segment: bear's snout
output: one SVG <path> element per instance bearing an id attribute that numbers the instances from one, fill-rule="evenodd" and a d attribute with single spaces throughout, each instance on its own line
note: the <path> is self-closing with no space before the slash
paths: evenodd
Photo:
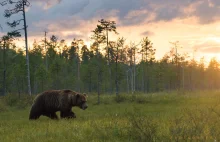
<path id="1" fill-rule="evenodd" d="M 84 110 L 87 109 L 88 106 L 86 106 L 85 105 Z"/>
<path id="2" fill-rule="evenodd" d="M 88 105 L 87 104 L 83 104 L 81 108 L 84 110 L 88 108 Z"/>

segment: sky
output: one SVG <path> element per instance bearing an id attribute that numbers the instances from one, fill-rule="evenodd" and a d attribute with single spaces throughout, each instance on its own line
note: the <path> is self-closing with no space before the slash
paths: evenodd
<path id="1" fill-rule="evenodd" d="M 178 52 L 183 53 L 187 53 L 192 56 L 194 54 L 197 59 L 204 57 L 208 59 L 215 57 L 220 60 L 220 0 L 29 0 L 31 4 L 26 13 L 28 27 L 29 45 L 32 45 L 34 40 L 40 41 L 44 35 L 44 31 L 48 31 L 48 37 L 55 34 L 60 40 L 63 39 L 70 43 L 74 38 L 80 38 L 85 40 L 88 45 L 90 42 L 91 31 L 94 30 L 100 19 L 113 20 L 115 21 L 119 35 L 115 35 L 111 34 L 110 39 L 114 40 L 121 36 L 125 37 L 127 43 L 134 42 L 138 44 L 147 35 L 152 42 L 157 51 L 155 57 L 159 59 L 163 57 L 165 53 L 169 52 L 172 46 L 171 42 L 179 41 L 179 47 Z M 6 9 L 11 7 L 7 5 L 0 8 L 0 24 L 3 29 L 0 33 L 1 36 L 8 31 L 13 30 L 4 23 L 21 17 L 21 14 L 14 16 L 9 19 L 3 17 L 5 8 Z M 1 3 L 4 0 L 0 0 Z M 17 41 L 22 42 L 23 40 Z"/>

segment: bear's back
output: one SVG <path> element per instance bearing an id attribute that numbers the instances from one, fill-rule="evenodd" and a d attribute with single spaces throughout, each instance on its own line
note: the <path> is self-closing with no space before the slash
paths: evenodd
<path id="1" fill-rule="evenodd" d="M 68 95 L 63 93 L 59 90 L 48 90 L 50 91 L 46 91 L 38 95 L 35 100 L 35 103 L 38 104 L 42 105 L 43 107 L 49 110 L 57 110 L 61 109 L 62 105 L 62 100 L 68 97 Z"/>

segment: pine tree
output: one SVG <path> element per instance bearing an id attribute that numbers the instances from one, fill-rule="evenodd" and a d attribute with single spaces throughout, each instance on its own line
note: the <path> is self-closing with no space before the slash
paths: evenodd
<path id="1" fill-rule="evenodd" d="M 15 1 L 10 0 L 1 2 L 1 3 L 2 6 L 8 4 L 10 4 L 16 6 L 12 9 L 9 9 L 5 10 L 5 15 L 3 15 L 7 18 L 10 18 L 11 16 L 19 13 L 22 12 L 23 18 L 18 20 L 14 20 L 13 22 L 7 22 L 7 23 L 10 27 L 14 28 L 20 24 L 22 20 L 24 23 L 24 27 L 22 29 L 18 29 L 11 32 L 8 32 L 8 36 L 13 37 L 19 37 L 21 36 L 20 31 L 23 30 L 24 30 L 25 38 L 26 57 L 27 73 L 28 90 L 28 94 L 31 95 L 31 90 L 30 73 L 29 61 L 28 50 L 28 40 L 27 29 L 26 18 L 26 14 L 25 7 L 29 7 L 30 6 L 30 2 L 27 0 L 21 0 Z"/>

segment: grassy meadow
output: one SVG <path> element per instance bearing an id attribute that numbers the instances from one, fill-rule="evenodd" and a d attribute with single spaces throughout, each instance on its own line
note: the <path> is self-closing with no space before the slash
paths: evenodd
<path id="1" fill-rule="evenodd" d="M 17 95 L 9 95 L 5 97 L 0 97 L 0 142 L 7 142 L 13 141 L 20 142 L 35 142 L 76 141 L 109 141 L 113 142 L 122 141 L 142 141 L 147 142 L 156 141 L 160 142 L 165 141 L 220 141 L 220 91 L 200 91 L 195 92 L 166 92 L 150 94 L 120 95 L 119 97 L 115 97 L 115 95 L 105 95 L 101 96 L 101 104 L 97 105 L 97 95 L 89 95 L 88 100 L 89 107 L 85 111 L 78 108 L 72 108 L 78 118 L 69 120 L 52 120 L 42 115 L 38 121 L 29 121 L 28 118 L 30 108 L 33 99 L 28 96 L 21 96 L 20 100 Z"/>

